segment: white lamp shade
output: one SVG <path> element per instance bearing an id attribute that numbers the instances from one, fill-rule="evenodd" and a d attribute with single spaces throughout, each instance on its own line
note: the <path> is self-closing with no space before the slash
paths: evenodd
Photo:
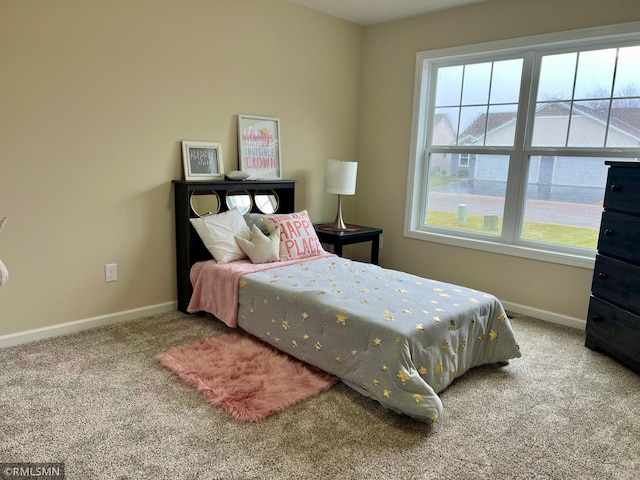
<path id="1" fill-rule="evenodd" d="M 338 160 L 328 160 L 327 162 L 325 186 L 325 191 L 332 194 L 351 195 L 355 194 L 356 188 L 357 169 L 358 163 Z"/>

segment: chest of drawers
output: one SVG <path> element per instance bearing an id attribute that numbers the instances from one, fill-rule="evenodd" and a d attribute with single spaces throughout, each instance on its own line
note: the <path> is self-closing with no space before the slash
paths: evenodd
<path id="1" fill-rule="evenodd" d="M 585 346 L 603 351 L 640 373 L 640 162 L 626 162 L 608 161 L 609 170 L 595 266 L 587 321 Z"/>

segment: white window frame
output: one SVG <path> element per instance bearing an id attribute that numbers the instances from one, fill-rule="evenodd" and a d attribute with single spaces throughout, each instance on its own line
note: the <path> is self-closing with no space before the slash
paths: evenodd
<path id="1" fill-rule="evenodd" d="M 507 155 L 515 160 L 510 162 L 503 225 L 503 236 L 496 238 L 448 229 L 425 228 L 428 162 L 424 157 L 427 138 L 429 75 L 424 62 L 440 60 L 446 57 L 455 57 L 458 62 L 478 59 L 480 55 L 487 54 L 492 61 L 500 56 L 533 55 L 544 49 L 555 50 L 560 47 L 584 49 L 588 47 L 600 48 L 612 43 L 640 43 L 640 21 L 623 24 L 593 28 L 464 46 L 419 52 L 416 56 L 416 63 L 410 155 L 404 227 L 404 237 L 490 252 L 591 269 L 595 266 L 595 250 L 566 247 L 560 245 L 547 248 L 542 244 L 536 242 L 504 240 L 518 238 L 515 219 L 523 214 L 525 196 L 521 190 L 526 184 L 526 157 L 530 155 L 578 155 L 587 151 L 591 155 L 597 150 L 602 152 L 602 157 L 627 159 L 630 152 L 640 158 L 640 150 L 595 149 L 565 148 L 561 149 L 528 147 L 524 145 L 524 136 L 531 138 L 532 124 L 524 125 L 516 131 L 515 147 L 494 147 L 491 153 Z M 525 82 L 533 76 L 530 69 L 524 72 L 521 94 L 521 104 L 536 101 L 530 93 L 531 83 Z"/>

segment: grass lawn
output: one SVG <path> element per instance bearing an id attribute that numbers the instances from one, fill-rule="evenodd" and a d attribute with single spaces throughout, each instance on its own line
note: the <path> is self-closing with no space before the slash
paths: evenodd
<path id="1" fill-rule="evenodd" d="M 598 236 L 598 229 L 560 225 L 548 223 L 526 221 L 524 225 L 522 237 L 527 240 L 537 241 L 571 246 L 596 249 Z M 467 215 L 466 225 L 458 225 L 458 215 L 454 213 L 430 211 L 428 225 L 483 233 L 497 236 L 501 234 L 502 226 L 502 219 L 498 218 L 498 228 L 493 231 L 484 230 L 484 215 Z"/>

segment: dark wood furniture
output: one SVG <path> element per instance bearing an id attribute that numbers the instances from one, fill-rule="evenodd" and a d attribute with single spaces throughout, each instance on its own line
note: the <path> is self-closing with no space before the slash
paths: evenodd
<path id="1" fill-rule="evenodd" d="M 190 219 L 198 216 L 191 207 L 191 197 L 194 193 L 215 192 L 220 200 L 218 213 L 228 210 L 225 200 L 225 195 L 230 192 L 246 191 L 254 200 L 256 193 L 274 192 L 278 199 L 277 213 L 289 213 L 294 212 L 295 196 L 295 181 L 289 180 L 257 181 L 182 181 L 174 180 L 175 212 L 177 281 L 178 299 L 178 309 L 186 313 L 193 289 L 190 279 L 190 270 L 192 265 L 198 261 L 213 259 L 205 247 L 191 224 Z M 256 213 L 261 213 L 253 200 L 251 212 Z"/>
<path id="2" fill-rule="evenodd" d="M 342 256 L 342 247 L 345 245 L 371 241 L 371 255 L 370 262 L 377 265 L 379 261 L 379 256 L 380 236 L 383 231 L 382 229 L 355 225 L 347 225 L 347 227 L 357 228 L 357 230 L 351 230 L 341 231 L 329 228 L 324 224 L 316 224 L 314 226 L 319 239 L 323 243 L 334 246 L 334 253 L 339 256 Z"/>
<path id="3" fill-rule="evenodd" d="M 606 161 L 609 168 L 594 274 L 587 322 L 585 343 L 587 347 L 604 351 L 622 363 L 640 373 L 640 162 Z"/>

